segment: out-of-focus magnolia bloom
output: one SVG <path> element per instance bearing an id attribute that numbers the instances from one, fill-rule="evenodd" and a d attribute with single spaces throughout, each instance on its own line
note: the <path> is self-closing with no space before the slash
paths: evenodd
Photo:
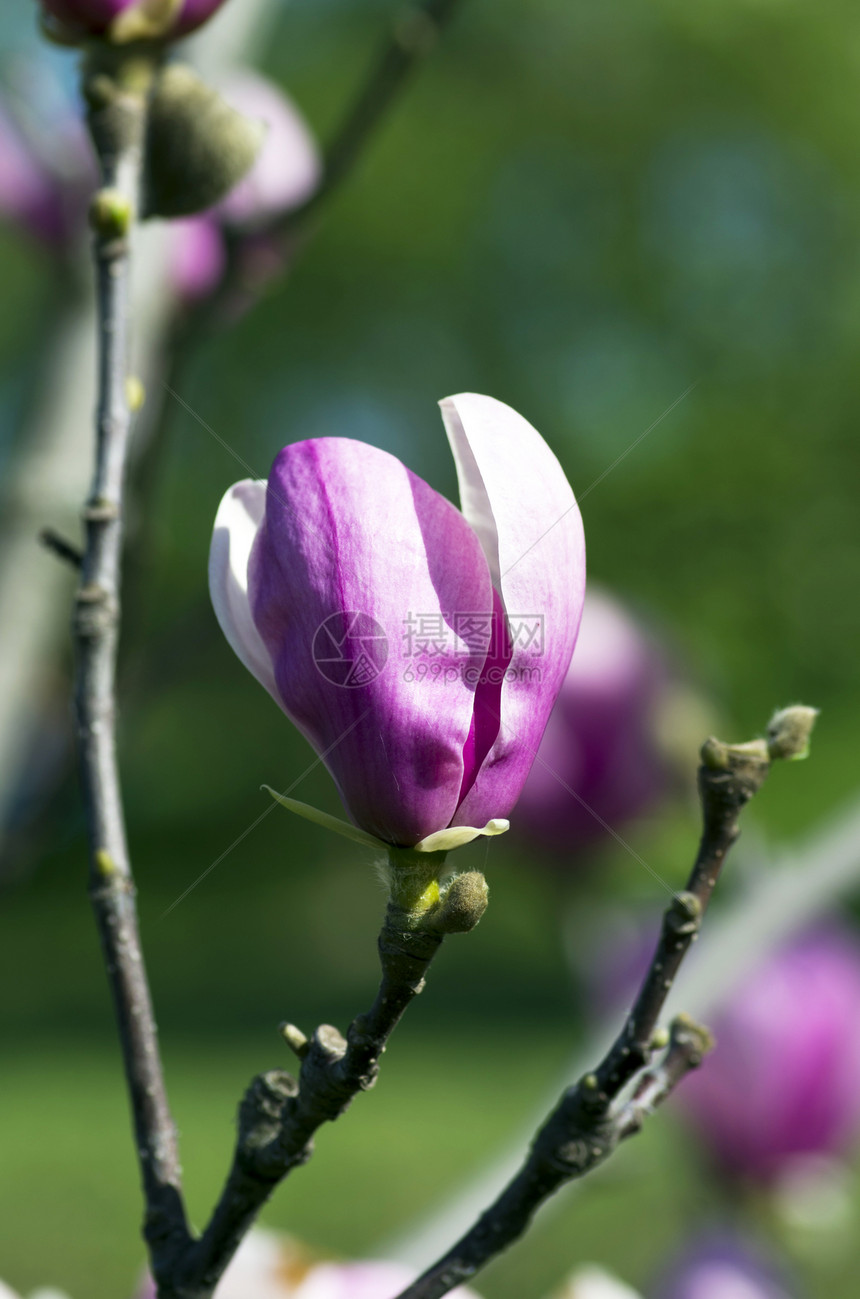
<path id="1" fill-rule="evenodd" d="M 58 36 L 73 41 L 90 35 L 122 40 L 148 35 L 178 38 L 187 35 L 208 20 L 224 0 L 41 0 L 43 8 L 56 27 Z"/>
<path id="2" fill-rule="evenodd" d="M 665 691 L 667 674 L 664 659 L 651 639 L 620 603 L 604 591 L 588 589 L 577 648 L 517 807 L 517 823 L 531 841 L 565 854 L 601 839 L 608 831 L 645 812 L 667 788 L 667 764 L 658 739 L 658 713 Z"/>
<path id="3" fill-rule="evenodd" d="M 10 102 L 0 99 L 0 216 L 42 243 L 60 249 L 83 229 L 88 198 L 96 183 L 96 171 L 82 123 L 69 112 L 59 121 L 53 112 L 45 119 L 38 104 L 20 106 L 27 122 L 12 111 Z"/>
<path id="4" fill-rule="evenodd" d="M 790 1299 L 792 1294 L 780 1272 L 768 1257 L 752 1245 L 732 1235 L 721 1234 L 707 1237 L 695 1243 L 679 1257 L 653 1290 L 654 1299 Z"/>
<path id="5" fill-rule="evenodd" d="M 728 1009 L 712 1023 L 717 1045 L 702 1069 L 693 1074 L 679 1091 L 679 1103 L 717 1165 L 730 1175 L 770 1182 L 804 1156 L 842 1153 L 848 1149 L 860 1129 L 860 942 L 849 932 L 831 924 L 795 940 L 753 972 Z"/>
<path id="6" fill-rule="evenodd" d="M 325 438 L 290 444 L 276 458 L 268 482 L 243 480 L 228 491 L 218 510 L 210 559 L 210 589 L 216 615 L 234 651 L 313 745 L 332 774 L 355 826 L 390 845 L 413 846 L 447 827 L 480 827 L 505 817 L 519 795 L 574 649 L 584 593 L 584 541 L 578 508 L 560 465 L 537 431 L 512 409 L 487 396 L 461 394 L 440 403 L 456 465 L 463 513 L 390 454 L 351 439 Z"/>
<path id="7" fill-rule="evenodd" d="M 249 72 L 233 78 L 220 89 L 229 105 L 248 117 L 264 121 L 268 129 L 261 150 L 250 171 L 219 204 L 201 214 L 171 223 L 173 240 L 170 267 L 172 284 L 181 298 L 191 303 L 209 295 L 219 283 L 226 261 L 224 231 L 234 228 L 243 230 L 241 254 L 246 275 L 257 286 L 280 268 L 281 250 L 267 237 L 253 234 L 253 226 L 298 207 L 314 193 L 321 176 L 321 161 L 317 144 L 296 106 L 272 83 Z"/>
<path id="8" fill-rule="evenodd" d="M 585 1265 L 575 1270 L 559 1290 L 553 1291 L 549 1299 L 641 1299 L 640 1294 L 597 1265 Z"/>
<path id="9" fill-rule="evenodd" d="M 340 1262 L 311 1262 L 307 1253 L 300 1244 L 289 1237 L 261 1228 L 254 1228 L 244 1238 L 216 1290 L 215 1299 L 394 1299 L 416 1276 L 415 1272 L 396 1264 L 383 1261 Z M 148 1277 L 135 1299 L 155 1299 L 155 1287 Z M 452 1299 L 480 1299 L 472 1290 L 459 1288 L 452 1293 Z M 6 1298 L 0 1290 L 0 1299 Z"/>

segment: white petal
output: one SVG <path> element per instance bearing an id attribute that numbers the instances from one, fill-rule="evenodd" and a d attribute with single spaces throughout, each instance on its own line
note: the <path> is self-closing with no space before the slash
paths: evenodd
<path id="1" fill-rule="evenodd" d="M 265 514 L 266 498 L 266 482 L 247 479 L 232 486 L 221 500 L 216 517 L 209 559 L 209 580 L 210 594 L 215 614 L 228 642 L 241 661 L 280 705 L 271 658 L 253 620 L 248 593 L 248 565 L 253 543 Z"/>

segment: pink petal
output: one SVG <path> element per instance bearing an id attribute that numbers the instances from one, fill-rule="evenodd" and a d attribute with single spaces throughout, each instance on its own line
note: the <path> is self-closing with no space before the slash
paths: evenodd
<path id="1" fill-rule="evenodd" d="M 585 548 L 581 518 L 570 487 L 558 461 L 540 435 L 522 416 L 494 398 L 462 393 L 441 402 L 443 418 L 457 466 L 463 512 L 477 534 L 506 613 L 512 646 L 498 705 L 488 690 L 481 693 L 480 706 L 499 713 L 500 729 L 479 774 L 457 810 L 453 823 L 481 825 L 491 817 L 504 817 L 514 805 L 531 766 L 551 710 L 570 662 L 582 612 L 585 581 Z"/>
<path id="2" fill-rule="evenodd" d="M 475 535 L 458 510 L 388 453 L 349 439 L 325 438 L 293 444 L 278 455 L 270 475 L 265 518 L 251 557 L 250 586 L 254 619 L 275 664 L 276 685 L 285 711 L 325 759 L 355 824 L 388 842 L 407 846 L 448 825 L 458 803 L 463 776 L 463 751 L 472 722 L 475 685 L 487 651 L 484 643 L 469 645 L 457 631 L 457 615 L 467 612 L 488 619 L 493 601 L 489 573 Z"/>

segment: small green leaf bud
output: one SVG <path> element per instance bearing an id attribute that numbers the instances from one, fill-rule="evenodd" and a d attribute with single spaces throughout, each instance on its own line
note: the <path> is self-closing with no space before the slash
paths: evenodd
<path id="1" fill-rule="evenodd" d="M 470 932 L 482 918 L 488 904 L 488 887 L 484 876 L 479 872 L 467 872 L 454 877 L 445 890 L 439 905 L 428 919 L 428 927 L 445 934 Z"/>
<path id="2" fill-rule="evenodd" d="M 89 217 L 91 228 L 102 238 L 120 238 L 127 234 L 132 220 L 132 206 L 128 198 L 118 190 L 105 188 L 96 192 L 90 204 Z"/>
<path id="3" fill-rule="evenodd" d="M 773 760 L 782 759 L 792 761 L 804 760 L 809 754 L 811 733 L 819 713 L 817 709 L 802 705 L 794 705 L 778 711 L 772 716 L 767 729 L 767 739 L 769 756 Z"/>

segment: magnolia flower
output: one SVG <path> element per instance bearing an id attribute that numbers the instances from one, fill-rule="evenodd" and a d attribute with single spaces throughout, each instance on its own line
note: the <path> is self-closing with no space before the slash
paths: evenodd
<path id="1" fill-rule="evenodd" d="M 723 1233 L 703 1238 L 691 1244 L 663 1276 L 652 1292 L 656 1299 L 790 1299 L 790 1292 L 774 1262 L 758 1248 L 734 1235 Z"/>
<path id="2" fill-rule="evenodd" d="M 716 1164 L 728 1174 L 770 1182 L 803 1157 L 843 1153 L 860 1131 L 860 942 L 846 931 L 830 925 L 803 936 L 773 956 L 750 976 L 728 1009 L 712 1022 L 717 1044 L 705 1067 L 691 1076 L 679 1091 L 679 1103 Z"/>
<path id="3" fill-rule="evenodd" d="M 298 207 L 312 195 L 320 181 L 322 164 L 317 144 L 296 106 L 271 82 L 249 71 L 229 79 L 219 91 L 229 105 L 246 116 L 264 121 L 267 131 L 260 152 L 248 173 L 219 204 L 198 215 L 171 223 L 170 277 L 174 289 L 187 303 L 207 297 L 219 283 L 226 261 L 224 230 L 241 229 L 244 234 L 239 252 L 246 276 L 257 284 L 270 278 L 280 267 L 282 256 L 279 249 L 267 236 L 248 233 L 256 225 Z"/>
<path id="4" fill-rule="evenodd" d="M 590 844 L 624 822 L 644 813 L 665 792 L 668 782 L 668 767 L 658 741 L 658 714 L 668 678 L 663 654 L 633 617 L 607 592 L 588 590 L 576 651 L 517 807 L 518 819 L 531 840 L 563 853 Z"/>
<path id="5" fill-rule="evenodd" d="M 581 615 L 584 589 L 584 543 L 580 515 L 559 463 L 535 429 L 510 408 L 487 396 L 461 394 L 440 403 L 457 468 L 463 513 L 385 451 L 349 439 L 325 438 L 290 444 L 276 458 L 268 482 L 245 480 L 230 488 L 218 509 L 210 558 L 210 591 L 217 618 L 232 648 L 323 758 L 364 841 L 435 849 L 507 827 L 504 818 L 516 802 L 570 661 Z M 461 827 L 453 836 L 431 839 L 448 827 Z"/>
<path id="6" fill-rule="evenodd" d="M 126 40 L 144 36 L 166 36 L 173 39 L 187 35 L 205 22 L 222 4 L 224 0 L 40 0 L 52 26 L 61 39 L 71 41 L 90 36 L 104 36 L 111 40 Z"/>

